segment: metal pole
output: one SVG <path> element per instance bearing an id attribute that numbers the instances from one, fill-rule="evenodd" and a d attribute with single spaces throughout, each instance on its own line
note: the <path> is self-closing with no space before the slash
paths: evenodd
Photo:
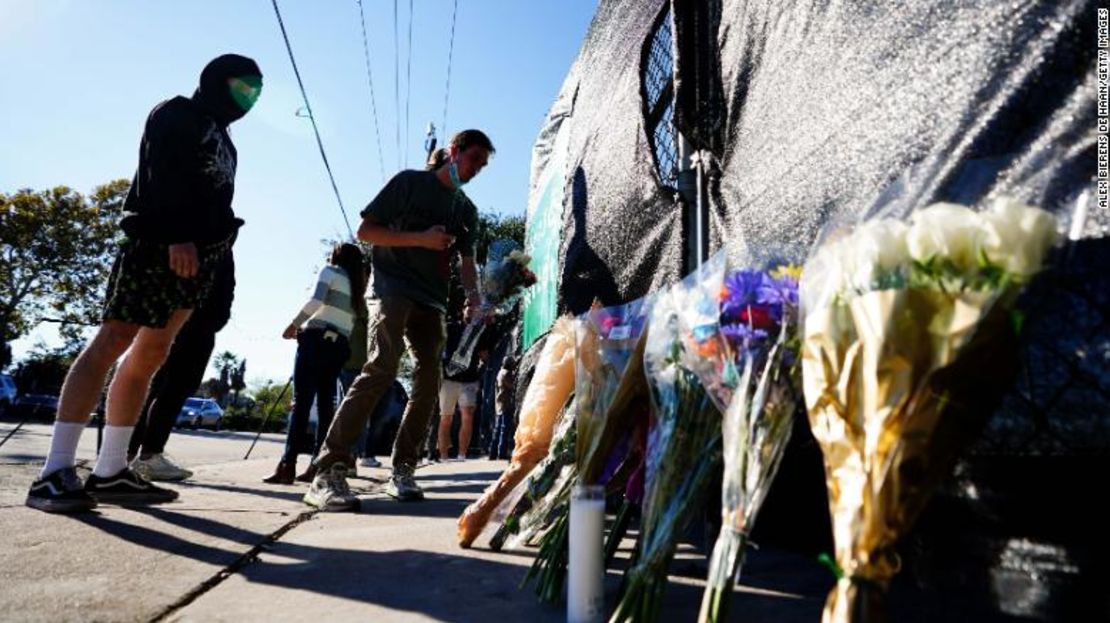
<path id="1" fill-rule="evenodd" d="M 293 381 L 291 376 L 283 388 L 278 397 L 272 405 L 262 423 L 251 445 L 242 460 L 247 460 L 252 451 L 265 428 L 266 425 L 273 414 L 276 407 L 280 405 L 283 398 Z"/>
<path id="2" fill-rule="evenodd" d="M 94 416 L 97 426 L 97 448 L 96 455 L 99 456 L 103 441 L 104 430 L 106 418 L 105 415 L 105 399 L 103 393 L 101 399 L 98 403 Z"/>
<path id="3" fill-rule="evenodd" d="M 701 264 L 700 239 L 700 218 L 697 213 L 699 182 L 697 161 L 698 155 L 684 135 L 676 131 L 679 166 L 677 177 L 677 186 L 680 204 L 683 210 L 682 219 L 685 232 L 684 247 L 685 262 L 684 271 L 691 272 Z"/>
<path id="4" fill-rule="evenodd" d="M 429 121 L 424 147 L 426 154 L 425 162 L 430 162 L 437 145 L 436 130 L 435 124 Z"/>
<path id="5" fill-rule="evenodd" d="M 708 152 L 697 152 L 694 157 L 694 162 L 696 173 L 696 200 L 695 211 L 696 246 L 697 265 L 699 266 L 708 259 L 708 205 L 706 177 L 706 169 L 708 157 Z"/>

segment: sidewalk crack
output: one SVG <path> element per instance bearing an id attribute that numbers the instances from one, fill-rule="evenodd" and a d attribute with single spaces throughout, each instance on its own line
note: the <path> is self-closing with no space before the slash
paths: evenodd
<path id="1" fill-rule="evenodd" d="M 170 617 L 193 602 L 248 565 L 256 561 L 260 555 L 292 529 L 314 517 L 319 510 L 303 511 L 295 518 L 268 535 L 261 541 L 228 565 L 149 619 L 150 623 L 165 621 Z"/>

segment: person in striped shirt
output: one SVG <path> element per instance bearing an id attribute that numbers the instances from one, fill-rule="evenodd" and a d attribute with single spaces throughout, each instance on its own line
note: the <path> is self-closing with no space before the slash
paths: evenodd
<path id="1" fill-rule="evenodd" d="M 328 264 L 320 272 L 313 295 L 282 335 L 286 339 L 297 339 L 298 345 L 294 370 L 294 405 L 283 456 L 274 473 L 263 481 L 276 484 L 291 484 L 294 480 L 297 455 L 301 452 L 301 441 L 306 433 L 313 402 L 317 405 L 318 421 L 313 457 L 319 450 L 332 420 L 338 375 L 350 354 L 349 342 L 355 319 L 355 303 L 365 294 L 366 276 L 361 249 L 351 242 L 335 245 Z"/>

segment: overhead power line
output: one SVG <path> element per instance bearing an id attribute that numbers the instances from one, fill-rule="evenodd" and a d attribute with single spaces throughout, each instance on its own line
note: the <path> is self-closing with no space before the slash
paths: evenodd
<path id="1" fill-rule="evenodd" d="M 376 107 L 376 100 L 372 75 L 369 46 L 362 0 L 358 0 L 358 4 L 360 13 L 360 22 L 362 29 L 362 35 L 366 67 L 370 92 L 371 106 L 373 116 L 374 126 L 381 180 L 383 184 L 385 180 L 384 163 L 380 134 L 380 129 Z"/>
<path id="2" fill-rule="evenodd" d="M 409 0 L 409 16 L 408 31 L 407 52 L 406 56 L 407 64 L 405 106 L 404 163 L 406 168 L 409 163 L 408 157 L 409 151 L 410 125 L 411 80 L 412 56 L 413 49 L 412 44 L 413 18 L 413 0 Z"/>
<path id="3" fill-rule="evenodd" d="M 395 145 L 397 161 L 397 168 L 401 170 L 401 159 L 400 108 L 399 69 L 399 62 L 400 52 L 398 28 L 398 0 L 394 0 L 393 5 L 394 56 L 395 94 Z"/>
<path id="4" fill-rule="evenodd" d="M 444 142 L 447 142 L 447 123 L 448 101 L 450 89 L 453 53 L 458 3 L 458 0 L 454 0 L 454 6 L 452 18 L 446 81 L 443 110 L 443 122 L 440 129 L 444 137 Z"/>
<path id="5" fill-rule="evenodd" d="M 282 19 L 278 5 L 276 0 L 271 0 L 291 63 L 303 98 L 308 117 L 312 125 L 319 150 L 344 221 L 348 230 L 351 240 L 355 238 L 344 206 L 337 187 L 311 107 L 292 49 L 287 32 Z"/>

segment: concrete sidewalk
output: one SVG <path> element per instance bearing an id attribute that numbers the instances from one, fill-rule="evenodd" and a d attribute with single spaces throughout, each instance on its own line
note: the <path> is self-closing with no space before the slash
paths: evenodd
<path id="1" fill-rule="evenodd" d="M 280 486 L 262 484 L 281 452 L 281 436 L 265 434 L 248 461 L 241 459 L 253 436 L 228 432 L 175 434 L 169 445 L 176 458 L 197 472 L 191 480 L 174 486 L 182 496 L 172 504 L 141 508 L 102 506 L 94 512 L 76 516 L 49 515 L 22 506 L 27 486 L 36 474 L 49 437 L 49 426 L 29 424 L 0 449 L 0 569 L 0 620 L 197 621 L 247 620 L 506 621 L 565 621 L 564 608 L 538 604 L 530 588 L 517 589 L 532 560 L 533 552 L 490 552 L 481 538 L 475 549 L 461 550 L 455 543 L 455 520 L 464 507 L 498 476 L 505 463 L 479 460 L 438 464 L 419 469 L 418 478 L 429 498 L 423 503 L 397 503 L 380 492 L 389 470 L 363 468 L 351 484 L 363 501 L 360 513 L 317 514 L 299 501 L 306 485 Z M 747 621 L 817 621 L 830 580 L 814 563 L 784 553 L 753 551 L 746 562 L 743 581 L 733 601 L 732 619 Z M 684 546 L 675 562 L 661 621 L 695 620 L 701 597 L 705 560 Z M 612 570 L 607 578 L 608 606 L 613 607 L 621 576 Z M 95 430 L 88 430 L 78 459 L 91 459 L 95 449 Z M 13 427 L 10 423 L 0 423 L 0 439 Z"/>

